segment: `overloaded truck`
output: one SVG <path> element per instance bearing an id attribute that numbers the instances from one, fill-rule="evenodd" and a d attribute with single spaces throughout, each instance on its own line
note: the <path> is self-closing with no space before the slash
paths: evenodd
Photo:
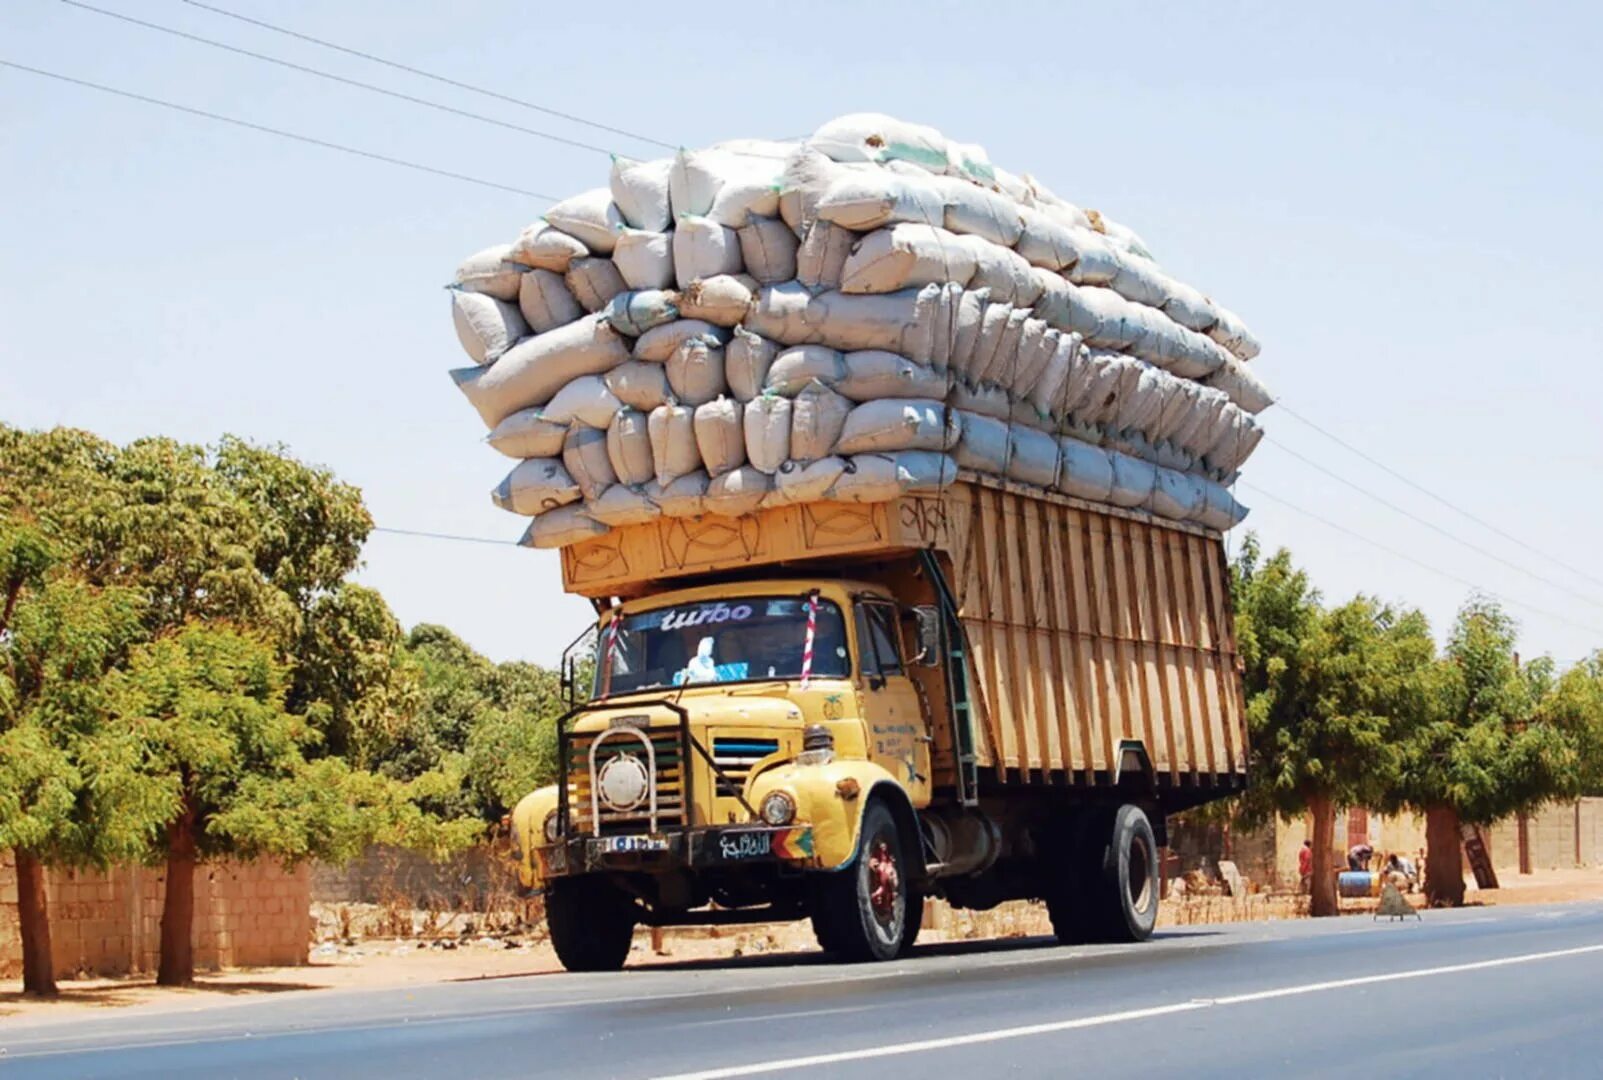
<path id="1" fill-rule="evenodd" d="M 1155 927 L 1167 815 L 1244 788 L 1248 753 L 1226 565 L 1220 534 L 1203 527 L 1062 495 L 965 470 L 939 489 L 874 503 L 823 501 L 765 508 L 738 518 L 712 515 L 623 526 L 561 549 L 565 589 L 591 599 L 599 613 L 588 663 L 564 666 L 587 676 L 559 725 L 559 781 L 524 798 L 513 812 L 514 848 L 525 885 L 543 890 L 552 943 L 569 970 L 616 969 L 626 961 L 635 927 L 810 919 L 821 947 L 844 960 L 884 960 L 905 953 L 918 935 L 925 897 L 976 910 L 1021 898 L 1043 899 L 1061 942 L 1144 940 Z"/>

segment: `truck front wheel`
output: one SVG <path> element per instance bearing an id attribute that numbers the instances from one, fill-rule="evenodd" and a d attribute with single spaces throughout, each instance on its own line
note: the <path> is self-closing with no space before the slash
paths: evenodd
<path id="1" fill-rule="evenodd" d="M 892 810 L 876 799 L 865 808 L 858 854 L 851 865 L 820 879 L 814 898 L 813 924 L 821 946 L 847 961 L 889 960 L 903 952 L 916 932 L 910 907 L 916 898 L 910 886 L 908 861 Z"/>
<path id="2" fill-rule="evenodd" d="M 635 906 L 627 895 L 602 876 L 556 878 L 548 883 L 545 896 L 547 922 L 553 946 L 565 969 L 572 972 L 614 971 L 623 966 L 631 947 L 636 920 Z"/>

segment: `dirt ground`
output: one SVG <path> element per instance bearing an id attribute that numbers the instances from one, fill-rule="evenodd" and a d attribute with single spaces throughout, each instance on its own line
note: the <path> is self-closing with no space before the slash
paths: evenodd
<path id="1" fill-rule="evenodd" d="M 456 935 L 431 941 L 361 936 L 361 921 L 348 912 L 321 912 L 317 943 L 306 966 L 233 970 L 202 975 L 189 989 L 157 989 L 150 977 L 62 980 L 60 998 L 49 1001 L 28 1000 L 12 989 L 0 993 L 0 1019 L 25 1018 L 30 1022 L 68 1021 L 107 1007 L 141 1012 L 188 1012 L 266 994 L 306 990 L 400 988 L 432 983 L 554 973 L 561 969 L 539 929 L 500 927 L 478 937 L 462 925 L 435 928 Z M 724 958 L 766 953 L 805 952 L 816 948 L 807 923 L 717 929 L 689 928 L 663 931 L 660 953 L 653 948 L 649 931 L 638 932 L 630 965 Z M 934 903 L 928 911 L 921 942 L 1025 937 L 1051 933 L 1043 905 L 1017 901 L 983 913 L 956 911 Z M 1536 904 L 1603 899 L 1603 868 L 1543 871 L 1523 878 L 1512 870 L 1500 871 L 1501 889 L 1481 891 L 1469 886 L 1468 903 L 1485 905 Z M 1162 904 L 1159 926 L 1301 917 L 1306 912 L 1306 899 L 1261 894 L 1240 898 L 1200 896 Z M 1368 912 L 1373 901 L 1343 900 L 1344 915 Z"/>

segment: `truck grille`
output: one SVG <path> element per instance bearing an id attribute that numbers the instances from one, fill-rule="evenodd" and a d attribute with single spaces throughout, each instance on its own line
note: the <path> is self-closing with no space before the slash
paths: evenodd
<path id="1" fill-rule="evenodd" d="M 569 808 L 572 831 L 599 834 L 645 832 L 650 828 L 651 808 L 649 797 L 630 810 L 614 810 L 601 801 L 599 824 L 593 820 L 593 794 L 595 781 L 610 760 L 627 755 L 637 758 L 644 766 L 647 762 L 645 748 L 637 737 L 613 735 L 597 751 L 595 763 L 596 775 L 591 774 L 589 751 L 600 733 L 574 733 L 568 740 L 567 774 L 571 782 Z M 658 828 L 687 825 L 684 774 L 685 763 L 678 729 L 646 730 L 655 756 Z"/>
<path id="2" fill-rule="evenodd" d="M 733 797 L 742 793 L 753 765 L 777 752 L 780 742 L 776 739 L 740 737 L 714 738 L 713 740 L 712 756 L 724 778 L 716 780 L 716 794 L 721 797 Z"/>

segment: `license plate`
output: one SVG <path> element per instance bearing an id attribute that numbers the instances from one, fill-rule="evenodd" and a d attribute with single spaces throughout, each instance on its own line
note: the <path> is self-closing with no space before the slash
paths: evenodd
<path id="1" fill-rule="evenodd" d="M 668 839 L 646 835 L 605 836 L 602 841 L 602 850 L 607 853 L 627 853 L 668 850 Z"/>

